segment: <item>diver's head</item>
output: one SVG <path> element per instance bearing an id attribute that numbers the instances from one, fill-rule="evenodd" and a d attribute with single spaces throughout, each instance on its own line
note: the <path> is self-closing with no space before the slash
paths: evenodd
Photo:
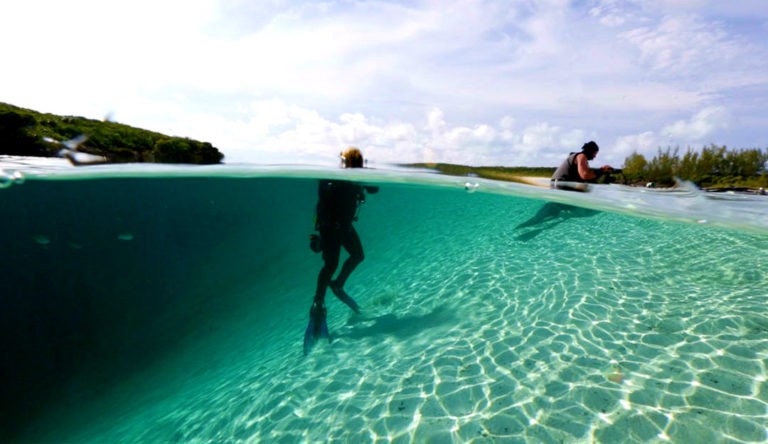
<path id="1" fill-rule="evenodd" d="M 597 144 L 593 141 L 588 141 L 590 142 L 585 143 L 582 148 L 582 151 L 587 157 L 590 160 L 594 159 L 597 154 L 599 150 L 599 148 Z"/>
<path id="2" fill-rule="evenodd" d="M 344 168 L 362 168 L 364 163 L 362 154 L 358 148 L 354 147 L 349 147 L 348 149 L 341 153 L 342 164 Z"/>

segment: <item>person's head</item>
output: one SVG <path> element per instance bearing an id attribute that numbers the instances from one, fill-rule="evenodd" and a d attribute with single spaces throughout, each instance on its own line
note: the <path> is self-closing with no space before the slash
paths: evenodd
<path id="1" fill-rule="evenodd" d="M 341 153 L 342 162 L 344 168 L 362 168 L 364 164 L 363 156 L 359 149 L 355 147 L 349 147 L 348 149 Z"/>
<path id="2" fill-rule="evenodd" d="M 593 141 L 588 141 L 590 142 L 585 143 L 582 148 L 582 151 L 587 157 L 590 160 L 594 159 L 597 154 L 599 150 L 599 148 L 597 144 Z"/>

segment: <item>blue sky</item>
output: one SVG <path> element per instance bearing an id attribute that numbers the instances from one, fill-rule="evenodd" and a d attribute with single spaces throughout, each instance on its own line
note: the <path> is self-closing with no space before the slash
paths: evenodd
<path id="1" fill-rule="evenodd" d="M 94 0 L 27 0 L 0 4 L 0 39 L 3 43 L 0 76 L 0 101 L 44 112 L 115 120 L 129 125 L 210 142 L 226 154 L 225 162 L 335 164 L 339 150 L 350 145 L 358 146 L 373 163 L 434 161 L 476 165 L 553 166 L 590 139 L 602 146 L 595 163 L 618 166 L 635 150 L 651 158 L 659 147 L 699 147 L 713 143 L 734 148 L 768 148 L 768 3 L 763 0 L 595 0 L 421 1 L 141 0 L 107 2 Z"/>

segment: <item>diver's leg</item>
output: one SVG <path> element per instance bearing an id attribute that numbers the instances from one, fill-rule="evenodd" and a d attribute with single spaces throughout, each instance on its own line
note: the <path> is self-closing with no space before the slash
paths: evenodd
<path id="1" fill-rule="evenodd" d="M 364 254 L 362 245 L 359 237 L 353 226 L 343 234 L 342 241 L 343 247 L 347 250 L 350 255 L 345 262 L 339 274 L 335 279 L 334 283 L 343 288 L 346 281 L 354 270 L 364 259 Z"/>
<path id="2" fill-rule="evenodd" d="M 345 262 L 339 274 L 336 279 L 330 282 L 330 286 L 335 295 L 355 312 L 360 313 L 359 305 L 345 292 L 343 288 L 346 281 L 355 268 L 363 261 L 364 255 L 362 245 L 358 235 L 352 226 L 342 238 L 342 244 L 350 255 Z"/>
<path id="3" fill-rule="evenodd" d="M 314 301 L 323 304 L 327 288 L 337 267 L 339 262 L 342 243 L 341 237 L 337 230 L 321 230 L 321 236 L 323 244 L 323 250 L 322 252 L 324 264 L 318 275 L 316 291 Z"/>
<path id="4" fill-rule="evenodd" d="M 332 276 L 338 265 L 341 247 L 340 236 L 332 231 L 324 232 L 321 229 L 321 235 L 323 238 L 323 256 L 324 264 L 318 275 L 316 291 L 309 315 L 309 322 L 305 331 L 304 344 L 304 354 L 307 355 L 311 350 L 316 340 L 322 337 L 326 337 L 331 340 L 328 331 L 326 319 L 326 308 L 324 302 L 326 291 Z"/>

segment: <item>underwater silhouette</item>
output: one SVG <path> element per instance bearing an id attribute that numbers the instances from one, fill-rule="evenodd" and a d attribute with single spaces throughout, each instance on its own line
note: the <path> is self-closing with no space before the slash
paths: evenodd
<path id="1" fill-rule="evenodd" d="M 325 295 L 328 288 L 344 303 L 356 313 L 361 313 L 358 304 L 344 291 L 344 285 L 351 274 L 364 258 L 363 246 L 353 224 L 357 219 L 357 212 L 361 203 L 365 202 L 365 193 L 378 193 L 378 187 L 361 185 L 351 181 L 335 180 L 320 180 L 318 188 L 318 202 L 316 208 L 316 230 L 319 234 L 310 234 L 310 248 L 316 252 L 322 252 L 324 264 L 317 277 L 317 285 L 304 338 L 304 355 L 308 354 L 318 339 L 323 338 L 331 339 L 326 322 L 327 314 L 325 303 Z M 364 164 L 363 156 L 357 148 L 350 148 L 342 154 L 344 168 L 362 168 Z M 338 267 L 342 246 L 349 254 L 338 275 L 333 280 L 333 275 Z"/>
<path id="2" fill-rule="evenodd" d="M 526 241 L 534 238 L 546 230 L 550 229 L 571 218 L 576 218 L 591 217 L 599 213 L 599 211 L 570 205 L 552 202 L 546 202 L 538 211 L 535 215 L 526 221 L 516 226 L 516 230 L 523 230 L 523 232 L 517 236 L 516 240 Z"/>

